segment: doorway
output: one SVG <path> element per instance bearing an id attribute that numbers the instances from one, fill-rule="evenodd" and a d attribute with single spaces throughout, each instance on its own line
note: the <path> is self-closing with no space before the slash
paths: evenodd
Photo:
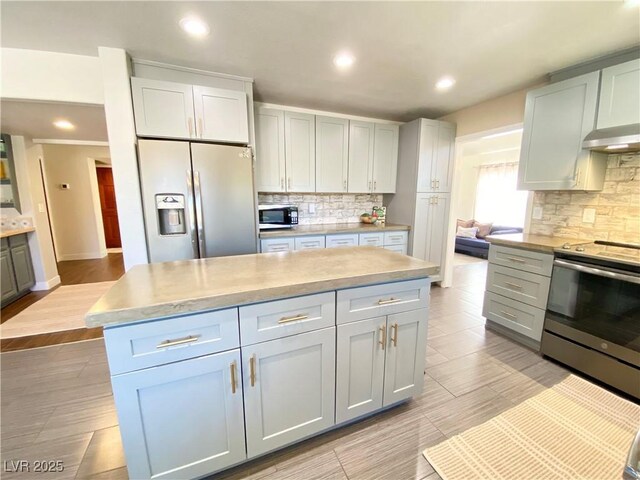
<path id="1" fill-rule="evenodd" d="M 117 208 L 114 183 L 113 179 L 112 168 L 104 166 L 96 168 L 102 218 L 106 245 L 107 249 L 121 249 L 122 246 L 119 228 Z"/>

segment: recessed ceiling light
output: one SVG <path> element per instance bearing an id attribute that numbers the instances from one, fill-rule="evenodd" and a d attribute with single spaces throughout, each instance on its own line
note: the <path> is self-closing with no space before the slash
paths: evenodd
<path id="1" fill-rule="evenodd" d="M 625 149 L 629 147 L 629 145 L 627 144 L 617 144 L 615 145 L 610 145 L 605 148 L 607 150 L 612 150 Z"/>
<path id="2" fill-rule="evenodd" d="M 436 84 L 436 89 L 440 90 L 441 91 L 445 91 L 451 88 L 455 83 L 455 79 L 452 78 L 447 76 L 440 79 Z"/>
<path id="3" fill-rule="evenodd" d="M 355 61 L 355 57 L 351 54 L 347 52 L 343 52 L 338 54 L 334 57 L 333 62 L 336 67 L 340 69 L 346 69 L 352 66 Z"/>
<path id="4" fill-rule="evenodd" d="M 195 17 L 186 17 L 181 19 L 179 23 L 181 28 L 187 33 L 195 37 L 203 37 L 209 34 L 210 30 L 207 24 L 201 20 Z"/>
<path id="5" fill-rule="evenodd" d="M 67 130 L 71 130 L 75 129 L 75 127 L 72 123 L 67 120 L 61 120 L 63 119 L 52 122 L 54 126 L 60 129 Z"/>

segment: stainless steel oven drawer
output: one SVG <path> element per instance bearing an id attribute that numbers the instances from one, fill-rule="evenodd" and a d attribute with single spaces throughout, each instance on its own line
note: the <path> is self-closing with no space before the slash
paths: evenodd
<path id="1" fill-rule="evenodd" d="M 545 309 L 546 307 L 549 293 L 550 277 L 548 277 L 494 264 L 489 264 L 488 268 L 486 289 L 491 292 L 513 299 L 538 308 Z"/>

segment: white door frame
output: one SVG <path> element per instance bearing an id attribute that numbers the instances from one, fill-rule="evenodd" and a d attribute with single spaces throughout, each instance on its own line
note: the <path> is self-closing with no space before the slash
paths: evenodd
<path id="1" fill-rule="evenodd" d="M 480 140 L 485 137 L 492 135 L 500 134 L 523 128 L 523 123 L 518 123 L 457 137 L 455 141 L 454 164 L 454 172 L 452 182 L 448 225 L 445 265 L 445 269 L 441 286 L 444 287 L 451 287 L 453 280 L 453 265 L 455 246 L 456 216 L 454 209 L 460 194 L 460 174 L 462 166 L 461 161 L 464 148 L 464 145 L 470 142 Z M 533 205 L 533 192 L 530 192 L 527 203 L 525 218 L 524 232 L 528 232 L 529 230 Z"/>

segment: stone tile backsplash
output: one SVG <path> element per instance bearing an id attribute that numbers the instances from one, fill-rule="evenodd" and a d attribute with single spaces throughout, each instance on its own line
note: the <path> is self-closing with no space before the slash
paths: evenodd
<path id="1" fill-rule="evenodd" d="M 366 212 L 371 213 L 373 206 L 381 206 L 383 199 L 383 194 L 319 194 L 315 193 L 305 194 L 300 193 L 284 194 L 259 193 L 259 204 L 291 204 L 299 207 L 299 225 L 318 224 L 351 223 L 360 221 L 360 215 Z M 309 213 L 310 205 L 315 205 L 315 213 Z"/>
<path id="2" fill-rule="evenodd" d="M 605 240 L 640 243 L 640 153 L 609 155 L 604 186 L 601 192 L 576 192 L 556 191 L 534 192 L 534 207 L 541 207 L 544 212 L 541 220 L 532 219 L 530 232 L 536 234 L 552 235 L 561 237 L 591 240 Z M 583 222 L 584 209 L 595 209 L 595 221 L 591 223 Z"/>

